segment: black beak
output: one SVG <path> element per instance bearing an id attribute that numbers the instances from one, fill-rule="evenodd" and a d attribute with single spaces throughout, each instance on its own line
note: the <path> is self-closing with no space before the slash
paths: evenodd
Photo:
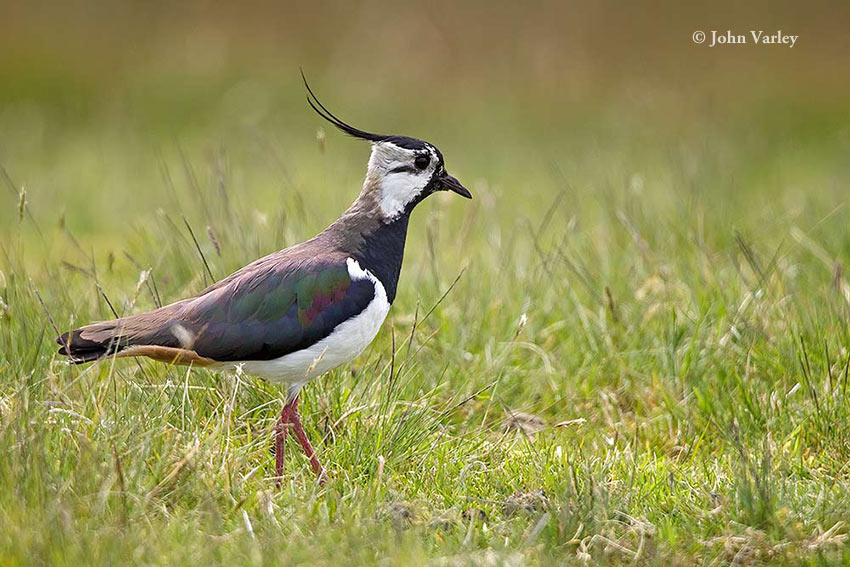
<path id="1" fill-rule="evenodd" d="M 446 173 L 440 178 L 440 181 L 442 190 L 450 190 L 468 199 L 472 199 L 472 194 L 453 176 Z"/>

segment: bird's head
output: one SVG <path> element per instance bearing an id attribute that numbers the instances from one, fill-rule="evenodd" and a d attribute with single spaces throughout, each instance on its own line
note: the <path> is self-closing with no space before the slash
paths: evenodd
<path id="1" fill-rule="evenodd" d="M 401 136 L 373 134 L 351 126 L 335 116 L 318 100 L 304 78 L 310 106 L 323 118 L 350 136 L 369 141 L 372 147 L 363 190 L 367 196 L 373 198 L 385 222 L 390 222 L 404 214 L 408 214 L 419 202 L 436 191 L 452 191 L 470 200 L 473 196 L 458 180 L 447 172 L 442 154 L 434 145 L 419 139 Z"/>

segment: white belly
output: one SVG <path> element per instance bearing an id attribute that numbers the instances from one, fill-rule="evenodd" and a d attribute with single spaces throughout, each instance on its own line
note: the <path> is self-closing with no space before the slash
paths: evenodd
<path id="1" fill-rule="evenodd" d="M 349 275 L 353 281 L 367 279 L 371 281 L 375 288 L 375 296 L 364 311 L 338 325 L 331 334 L 308 348 L 285 355 L 275 359 L 222 363 L 221 369 L 231 369 L 241 365 L 243 373 L 261 377 L 273 382 L 282 382 L 290 385 L 290 390 L 297 389 L 316 377 L 359 356 L 374 339 L 387 315 L 390 307 L 384 287 L 378 279 L 367 270 L 362 269 L 354 259 L 348 258 L 347 263 Z"/>

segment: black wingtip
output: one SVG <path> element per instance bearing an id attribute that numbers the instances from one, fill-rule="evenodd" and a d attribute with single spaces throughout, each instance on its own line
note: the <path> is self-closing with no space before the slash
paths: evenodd
<path id="1" fill-rule="evenodd" d="M 56 342 L 60 347 L 58 350 L 58 354 L 68 357 L 68 361 L 74 364 L 82 364 L 95 361 L 105 357 L 117 351 L 113 340 L 106 344 L 81 338 L 81 329 L 75 329 L 75 330 L 64 333 L 55 338 Z"/>
<path id="2" fill-rule="evenodd" d="M 71 356 L 71 349 L 70 344 L 72 332 L 66 332 L 56 337 L 55 342 L 61 346 L 59 353 L 67 356 Z"/>

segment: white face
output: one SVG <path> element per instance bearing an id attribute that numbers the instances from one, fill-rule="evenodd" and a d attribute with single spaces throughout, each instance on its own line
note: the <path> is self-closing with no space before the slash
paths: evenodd
<path id="1" fill-rule="evenodd" d="M 420 150 L 405 149 L 389 142 L 373 143 L 366 179 L 377 185 L 379 192 L 378 200 L 385 220 L 391 220 L 402 214 L 408 204 L 416 199 L 424 190 L 440 165 L 436 150 L 430 146 Z"/>

